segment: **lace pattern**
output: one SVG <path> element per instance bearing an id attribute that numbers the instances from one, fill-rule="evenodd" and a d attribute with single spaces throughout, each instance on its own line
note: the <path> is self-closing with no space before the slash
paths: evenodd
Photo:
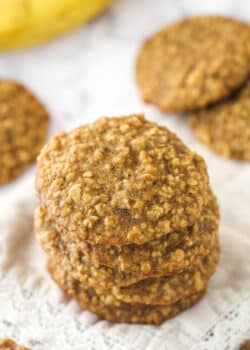
<path id="1" fill-rule="evenodd" d="M 20 191 L 13 200 L 5 203 L 0 215 L 0 302 L 1 306 L 0 315 L 0 334 L 5 337 L 9 337 L 35 350 L 56 349 L 124 349 L 136 350 L 141 349 L 186 349 L 199 350 L 224 349 L 233 350 L 249 335 L 250 301 L 250 265 L 246 264 L 250 248 L 250 239 L 242 232 L 235 233 L 234 229 L 222 224 L 221 231 L 222 256 L 218 271 L 211 282 L 207 294 L 200 303 L 178 317 L 165 323 L 161 327 L 128 325 L 113 325 L 105 321 L 100 320 L 91 312 L 79 310 L 76 303 L 65 298 L 46 272 L 46 258 L 33 236 L 33 211 L 36 204 L 33 193 L 29 193 L 30 180 L 29 178 Z"/>
<path id="2" fill-rule="evenodd" d="M 0 200 L 0 337 L 9 337 L 34 350 L 173 350 L 236 350 L 243 340 L 250 337 L 250 217 L 249 213 L 250 193 L 250 164 L 231 161 L 218 157 L 195 140 L 182 116 L 166 116 L 155 108 L 143 104 L 137 96 L 134 80 L 134 57 L 142 40 L 165 24 L 184 16 L 207 12 L 212 13 L 232 14 L 237 17 L 248 17 L 250 12 L 250 1 L 220 0 L 215 1 L 177 0 L 153 0 L 127 0 L 118 2 L 111 10 L 92 24 L 65 37 L 45 45 L 14 54 L 1 55 L 0 70 L 2 76 L 12 77 L 28 84 L 44 101 L 53 115 L 52 132 L 70 129 L 80 124 L 90 122 L 100 115 L 114 115 L 145 111 L 148 118 L 169 128 L 177 133 L 188 146 L 204 156 L 208 166 L 212 186 L 218 198 L 221 209 L 221 220 L 220 235 L 222 254 L 218 270 L 212 279 L 205 297 L 193 308 L 159 327 L 111 324 L 100 320 L 92 313 L 80 310 L 75 302 L 65 298 L 46 272 L 46 258 L 33 236 L 33 212 L 36 202 L 34 192 L 34 169 L 5 189 L 1 189 Z"/>

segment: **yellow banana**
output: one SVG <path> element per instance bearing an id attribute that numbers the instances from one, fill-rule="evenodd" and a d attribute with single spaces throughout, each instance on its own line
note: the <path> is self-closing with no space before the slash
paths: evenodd
<path id="1" fill-rule="evenodd" d="M 35 44 L 39 42 L 44 41 L 71 29 L 88 20 L 99 13 L 115 0 L 0 0 L 0 51 L 24 47 Z"/>

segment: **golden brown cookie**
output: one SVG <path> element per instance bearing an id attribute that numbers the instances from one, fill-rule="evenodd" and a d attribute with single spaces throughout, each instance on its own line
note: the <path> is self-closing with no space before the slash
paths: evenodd
<path id="1" fill-rule="evenodd" d="M 196 136 L 210 148 L 217 153 L 226 157 L 241 160 L 250 161 L 250 81 L 248 81 L 242 89 L 236 93 L 230 98 L 217 105 L 211 107 L 194 113 L 189 115 L 189 122 Z"/>
<path id="2" fill-rule="evenodd" d="M 161 305 L 157 305 L 130 304 L 119 301 L 113 305 L 110 302 L 109 298 L 106 296 L 98 296 L 95 292 L 93 288 L 86 287 L 85 289 L 80 288 L 78 283 L 62 265 L 61 267 L 57 260 L 50 259 L 48 263 L 48 269 L 55 281 L 68 297 L 76 299 L 81 307 L 89 309 L 105 319 L 112 322 L 129 323 L 154 324 L 158 325 L 166 320 L 175 316 L 181 312 L 189 308 L 199 300 L 204 293 L 204 291 L 183 299 L 172 305 L 163 306 Z M 110 300 L 114 301 L 113 298 Z"/>
<path id="3" fill-rule="evenodd" d="M 113 118 L 102 118 L 91 124 L 80 127 L 68 133 L 62 133 L 55 136 L 43 149 L 38 158 L 38 167 L 36 183 L 37 192 L 42 205 L 53 219 L 57 230 L 65 234 L 70 231 L 81 239 L 97 244 L 121 245 L 131 243 L 137 243 L 141 244 L 160 237 L 174 230 L 185 228 L 193 224 L 200 216 L 203 206 L 207 203 L 208 179 L 206 167 L 203 159 L 195 153 L 190 151 L 177 136 L 164 127 L 159 126 L 146 120 L 142 115 L 132 115 L 127 117 Z"/>
<path id="4" fill-rule="evenodd" d="M 240 347 L 240 350 L 250 350 L 250 340 L 245 341 Z"/>
<path id="5" fill-rule="evenodd" d="M 123 288 L 113 287 L 110 293 L 120 300 L 129 303 L 133 303 L 157 305 L 165 305 L 172 304 L 186 297 L 205 290 L 208 282 L 210 278 L 214 273 L 216 271 L 219 259 L 219 247 L 217 242 L 216 246 L 210 254 L 206 257 L 205 257 L 200 265 L 197 269 L 183 272 L 179 274 L 172 275 L 167 277 L 153 278 L 146 279 L 135 284 Z"/>
<path id="6" fill-rule="evenodd" d="M 103 289 L 108 289 L 113 287 L 114 285 L 118 287 L 125 287 L 150 277 L 155 277 L 172 275 L 187 270 L 193 269 L 200 266 L 205 256 L 209 255 L 209 250 L 204 248 L 203 246 L 194 246 L 184 253 L 185 259 L 176 260 L 176 254 L 173 258 L 170 253 L 169 259 L 172 260 L 172 265 L 169 263 L 169 269 L 157 274 L 144 274 L 138 273 L 138 274 L 127 271 L 122 272 L 112 268 L 100 265 L 96 266 L 90 263 L 86 260 L 84 255 L 76 256 L 74 252 L 64 254 L 54 257 L 57 257 L 61 259 L 65 265 L 71 264 L 70 265 L 74 266 L 73 274 L 76 279 L 93 287 Z M 217 234 L 215 231 L 212 238 L 215 243 Z"/>
<path id="7" fill-rule="evenodd" d="M 202 291 L 206 288 L 208 281 L 215 271 L 216 270 L 219 258 L 219 251 L 218 238 L 216 244 L 216 245 L 212 252 L 207 257 L 203 258 L 199 266 L 195 269 L 185 271 L 179 274 L 175 274 L 165 277 L 145 279 L 137 283 L 124 287 L 119 287 L 114 283 L 109 285 L 109 287 L 105 286 L 105 288 L 99 283 L 93 283 L 92 280 L 95 276 L 90 279 L 82 281 L 75 273 L 76 267 L 67 262 L 59 257 L 56 259 L 59 265 L 64 267 L 69 273 L 71 277 L 77 281 L 80 289 L 83 289 L 87 286 L 94 289 L 96 294 L 106 299 L 106 303 L 117 304 L 118 300 L 123 302 L 152 305 L 167 305 L 175 303 L 183 298 Z M 98 276 L 96 276 L 96 280 L 98 281 Z"/>
<path id="8" fill-rule="evenodd" d="M 197 109 L 215 102 L 227 96 L 247 79 L 250 70 L 249 55 L 250 30 L 248 25 L 237 20 L 225 17 L 211 16 L 187 18 L 165 28 L 146 41 L 142 47 L 137 60 L 136 73 L 137 79 L 144 101 L 152 103 L 167 112 L 177 112 Z"/>
<path id="9" fill-rule="evenodd" d="M 28 348 L 18 345 L 12 340 L 10 339 L 4 339 L 0 340 L 0 350 L 29 350 Z"/>
<path id="10" fill-rule="evenodd" d="M 29 165 L 34 162 L 46 138 L 48 128 L 49 118 L 48 114 L 44 107 L 25 87 L 18 83 L 4 80 L 0 80 L 0 155 L 0 185 L 6 184 L 13 180 L 26 170 Z"/>
<path id="11" fill-rule="evenodd" d="M 97 266 L 102 265 L 115 269 L 124 278 L 125 275 L 132 277 L 128 272 L 132 272 L 137 278 L 156 275 L 164 275 L 180 271 L 191 266 L 196 263 L 200 262 L 200 258 L 208 254 L 214 246 L 217 235 L 219 215 L 217 201 L 211 193 L 208 205 L 203 211 L 200 218 L 192 227 L 171 233 L 156 240 L 140 245 L 135 244 L 118 247 L 114 246 L 94 245 L 81 241 L 74 241 L 70 234 L 64 235 L 55 230 L 53 223 L 48 217 L 47 213 L 41 207 L 36 211 L 35 220 L 35 227 L 36 235 L 43 249 L 51 256 L 68 256 L 72 265 L 81 266 L 82 260 Z M 100 273 L 96 272 L 99 277 L 98 283 L 103 280 Z M 103 270 L 110 271 L 104 267 Z M 120 276 L 117 272 L 115 276 Z M 120 278 L 116 279 L 117 283 Z M 109 281 L 113 284 L 112 280 Z"/>

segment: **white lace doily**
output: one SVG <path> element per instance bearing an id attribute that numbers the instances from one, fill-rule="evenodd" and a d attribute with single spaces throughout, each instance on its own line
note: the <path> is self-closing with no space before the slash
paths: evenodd
<path id="1" fill-rule="evenodd" d="M 45 267 L 45 257 L 33 236 L 32 223 L 33 210 L 36 204 L 33 192 L 33 175 L 21 185 L 14 198 L 6 202 L 1 209 L 0 224 L 0 269 L 1 273 L 0 286 L 0 335 L 14 338 L 20 343 L 31 347 L 35 350 L 56 349 L 132 349 L 190 349 L 194 346 L 193 350 L 202 349 L 237 349 L 237 345 L 250 334 L 250 271 L 249 256 L 250 246 L 249 231 L 244 229 L 242 214 L 245 205 L 244 196 L 248 198 L 247 185 L 250 174 L 248 167 L 237 176 L 237 169 L 240 165 L 225 161 L 231 171 L 224 171 L 224 181 L 220 172 L 218 178 L 214 177 L 215 183 L 219 197 L 223 199 L 222 222 L 220 232 L 222 251 L 222 256 L 218 271 L 211 281 L 208 292 L 200 303 L 175 319 L 165 322 L 161 327 L 128 325 L 113 325 L 104 321 L 99 321 L 95 315 L 87 311 L 80 311 L 75 302 L 66 300 L 47 274 Z M 234 217 L 230 210 L 234 205 Z M 221 159 L 215 158 L 217 162 L 221 163 Z"/>
<path id="2" fill-rule="evenodd" d="M 114 8 L 88 26 L 51 43 L 17 53 L 6 54 L 0 57 L 0 77 L 11 77 L 25 82 L 45 101 L 53 117 L 51 132 L 61 129 L 69 129 L 77 125 L 92 121 L 100 115 L 120 115 L 131 112 L 145 111 L 148 118 L 171 128 L 192 148 L 204 156 L 208 165 L 212 186 L 219 200 L 222 215 L 220 231 L 222 255 L 218 271 L 212 279 L 207 293 L 201 302 L 186 312 L 159 327 L 130 325 L 118 325 L 99 320 L 93 313 L 79 310 L 76 303 L 65 298 L 46 272 L 44 255 L 33 237 L 32 218 L 36 202 L 34 192 L 34 168 L 14 183 L 0 190 L 0 338 L 9 337 L 34 350 L 177 350 L 236 350 L 243 340 L 250 337 L 250 164 L 230 161 L 216 156 L 194 139 L 183 117 L 167 116 L 152 107 L 144 105 L 139 98 L 134 79 L 134 62 L 136 53 L 143 38 L 167 23 L 184 15 L 206 11 L 247 17 L 250 12 L 250 2 L 233 0 L 202 1 L 198 0 L 121 0 Z"/>

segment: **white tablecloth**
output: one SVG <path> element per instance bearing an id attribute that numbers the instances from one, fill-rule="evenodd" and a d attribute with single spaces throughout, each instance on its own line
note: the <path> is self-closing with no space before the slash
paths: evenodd
<path id="1" fill-rule="evenodd" d="M 80 311 L 76 303 L 65 299 L 57 287 L 51 280 L 45 269 L 45 257 L 33 236 L 32 217 L 36 203 L 34 191 L 34 168 L 12 184 L 0 189 L 0 337 L 10 337 L 34 350 L 107 350 L 114 349 L 143 350 L 178 349 L 208 350 L 236 349 L 245 338 L 250 337 L 250 164 L 226 160 L 215 155 L 195 140 L 186 123 L 185 117 L 164 115 L 153 107 L 144 105 L 140 100 L 134 80 L 134 60 L 141 42 L 144 38 L 162 26 L 183 16 L 204 12 L 230 14 L 250 20 L 250 2 L 246 0 L 219 0 L 215 1 L 185 0 L 125 0 L 120 2 L 104 15 L 87 26 L 51 43 L 16 53 L 2 54 L 0 58 L 0 76 L 17 79 L 29 85 L 49 108 L 52 118 L 51 134 L 58 130 L 66 130 L 83 123 L 90 122 L 102 115 L 121 115 L 131 112 L 146 112 L 147 118 L 167 126 L 176 132 L 193 149 L 203 155 L 207 162 L 212 185 L 220 204 L 222 217 L 220 231 L 222 255 L 218 271 L 210 283 L 208 292 L 200 303 L 185 313 L 159 327 L 130 325 L 117 325 L 102 321 L 89 311 Z"/>

